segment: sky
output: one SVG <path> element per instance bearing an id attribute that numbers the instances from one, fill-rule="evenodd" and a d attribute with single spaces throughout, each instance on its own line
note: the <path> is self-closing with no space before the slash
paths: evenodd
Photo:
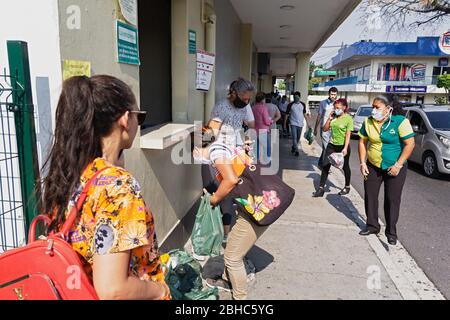
<path id="1" fill-rule="evenodd" d="M 359 6 L 336 31 L 315 54 L 312 59 L 317 64 L 322 64 L 331 60 L 337 53 L 341 44 L 351 44 L 363 40 L 367 40 L 371 39 L 375 42 L 398 42 L 415 41 L 418 36 L 439 36 L 450 29 L 450 17 L 445 21 L 449 22 L 433 26 L 426 26 L 407 32 L 389 32 L 390 26 L 383 23 L 382 18 L 378 24 L 372 24 L 372 30 L 367 30 L 366 25 L 362 25 L 361 21 L 370 21 L 368 14 L 361 11 Z"/>

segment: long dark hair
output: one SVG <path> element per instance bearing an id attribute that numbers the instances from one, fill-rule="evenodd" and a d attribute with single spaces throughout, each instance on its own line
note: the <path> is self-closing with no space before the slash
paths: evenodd
<path id="1" fill-rule="evenodd" d="M 43 168 L 48 167 L 48 173 L 43 182 L 44 192 L 41 202 L 41 207 L 44 213 L 54 218 L 49 230 L 55 230 L 65 222 L 65 213 L 69 200 L 80 181 L 81 175 L 86 167 L 95 159 L 102 156 L 102 148 L 101 139 L 111 133 L 114 123 L 136 104 L 136 98 L 128 85 L 116 78 L 104 75 L 98 75 L 90 78 L 83 76 L 73 77 L 64 82 L 56 113 L 56 126 L 53 145 L 48 158 Z"/>

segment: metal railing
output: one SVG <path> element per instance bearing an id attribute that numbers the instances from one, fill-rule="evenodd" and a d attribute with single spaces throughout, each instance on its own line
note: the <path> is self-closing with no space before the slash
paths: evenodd
<path id="1" fill-rule="evenodd" d="M 20 246 L 25 243 L 25 228 L 24 207 L 22 198 L 19 156 L 16 135 L 16 130 L 14 114 L 17 110 L 13 100 L 15 94 L 17 99 L 22 99 L 25 92 L 19 83 L 16 81 L 17 77 L 7 76 L 5 70 L 0 77 L 0 253 Z M 20 89 L 13 89 L 15 87 Z"/>

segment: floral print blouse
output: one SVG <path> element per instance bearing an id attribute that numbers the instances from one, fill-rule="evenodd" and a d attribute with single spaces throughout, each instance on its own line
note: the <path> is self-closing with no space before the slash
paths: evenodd
<path id="1" fill-rule="evenodd" d="M 146 281 L 158 281 L 164 283 L 164 275 L 159 257 L 157 240 L 155 232 L 154 221 L 152 214 L 146 206 L 141 194 L 141 189 L 138 183 L 129 172 L 121 168 L 113 166 L 99 157 L 90 164 L 81 177 L 81 183 L 68 205 L 67 215 L 75 204 L 85 185 L 96 172 L 106 167 L 111 167 L 102 172 L 89 190 L 81 215 L 68 235 L 68 240 L 76 252 L 82 257 L 87 274 L 92 278 L 93 255 L 99 255 L 112 254 L 127 251 L 131 251 L 129 274 Z"/>

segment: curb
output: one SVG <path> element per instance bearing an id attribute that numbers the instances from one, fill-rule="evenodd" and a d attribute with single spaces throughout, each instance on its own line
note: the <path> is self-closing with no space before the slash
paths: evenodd
<path id="1" fill-rule="evenodd" d="M 446 300 L 442 293 L 435 286 L 399 241 L 396 246 L 387 245 L 387 240 L 384 235 L 384 224 L 380 218 L 380 223 L 382 230 L 378 236 L 372 235 L 365 238 L 376 255 L 386 270 L 389 276 L 405 300 Z M 351 191 L 349 195 L 342 197 L 344 203 L 351 215 L 355 224 L 361 228 L 365 226 L 365 220 L 362 213 L 365 212 L 364 205 L 364 201 L 355 189 L 351 187 Z M 319 157 L 321 153 L 321 148 L 316 141 L 310 146 L 302 140 L 302 148 L 305 153 Z M 343 175 L 337 174 L 335 169 L 329 176 L 329 180 L 338 185 L 345 185 Z M 315 167 L 315 171 L 320 173 L 319 169 Z"/>

